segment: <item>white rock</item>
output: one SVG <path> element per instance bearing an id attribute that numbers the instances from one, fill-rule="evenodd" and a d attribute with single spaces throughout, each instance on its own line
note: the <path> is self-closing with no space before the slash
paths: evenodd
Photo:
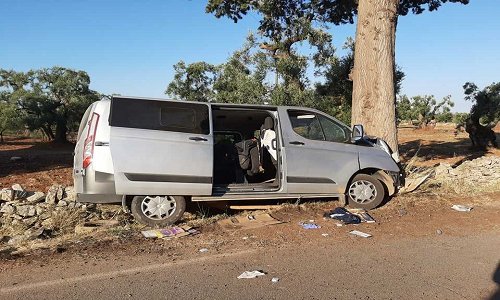
<path id="1" fill-rule="evenodd" d="M 41 192 L 35 192 L 34 194 L 26 198 L 29 203 L 37 203 L 43 201 L 45 198 L 45 193 Z"/>

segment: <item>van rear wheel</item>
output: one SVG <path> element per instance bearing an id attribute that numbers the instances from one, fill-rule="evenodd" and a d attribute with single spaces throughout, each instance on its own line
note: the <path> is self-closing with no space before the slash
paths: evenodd
<path id="1" fill-rule="evenodd" d="M 373 209 L 380 205 L 383 201 L 385 197 L 386 193 L 384 187 L 380 181 L 372 176 L 365 174 L 357 174 L 353 179 L 347 191 L 347 194 L 349 206 L 356 208 Z"/>
<path id="2" fill-rule="evenodd" d="M 134 217 L 139 223 L 153 227 L 160 227 L 170 225 L 180 220 L 185 210 L 186 205 L 185 198 L 181 196 L 135 196 L 132 201 L 131 206 L 131 211 Z"/>

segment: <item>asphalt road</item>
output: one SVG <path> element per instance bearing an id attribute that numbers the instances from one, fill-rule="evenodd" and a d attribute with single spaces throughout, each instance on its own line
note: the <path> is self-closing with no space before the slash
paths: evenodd
<path id="1" fill-rule="evenodd" d="M 375 237 L 370 239 L 357 238 L 354 245 L 329 237 L 316 241 L 249 249 L 237 249 L 224 253 L 211 249 L 207 252 L 194 252 L 179 257 L 148 254 L 95 260 L 81 258 L 65 261 L 35 263 L 9 268 L 0 273 L 0 299 L 186 299 L 500 299 L 500 229 L 494 229 L 472 236 L 449 236 L 445 234 L 428 237 L 419 237 L 379 240 Z M 252 279 L 236 279 L 245 270 L 263 270 L 267 275 Z M 270 282 L 273 277 L 279 278 L 279 283 Z"/>

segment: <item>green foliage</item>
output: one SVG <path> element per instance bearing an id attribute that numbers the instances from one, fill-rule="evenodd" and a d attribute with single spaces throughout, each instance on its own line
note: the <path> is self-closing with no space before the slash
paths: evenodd
<path id="1" fill-rule="evenodd" d="M 4 101 L 0 101 L 0 142 L 3 142 L 3 135 L 5 131 L 10 130 L 18 130 L 23 129 L 22 116 L 22 112 L 16 109 L 15 105 L 11 103 Z"/>
<path id="2" fill-rule="evenodd" d="M 470 112 L 471 119 L 477 121 L 482 121 L 483 123 L 487 123 L 498 122 L 500 119 L 500 83 L 493 83 L 482 90 L 480 90 L 474 83 L 468 82 L 463 86 L 465 95 L 465 99 L 474 102 Z"/>
<path id="3" fill-rule="evenodd" d="M 68 130 L 77 128 L 82 116 L 86 109 L 91 103 L 100 99 L 101 95 L 89 88 L 90 78 L 86 72 L 69 69 L 56 66 L 51 68 L 47 68 L 25 72 L 17 72 L 13 70 L 0 70 L 0 86 L 2 90 L 2 98 L 23 111 L 23 121 L 31 130 L 41 129 L 47 139 L 55 139 L 61 141 L 67 141 L 66 135 Z M 53 127 L 56 129 L 54 134 Z"/>
<path id="4" fill-rule="evenodd" d="M 469 118 L 469 114 L 467 113 L 455 113 L 453 116 L 452 123 L 453 121 L 456 125 L 458 129 L 460 127 L 465 127 L 465 123 L 468 118 Z"/>
<path id="5" fill-rule="evenodd" d="M 396 114 L 398 119 L 407 121 L 412 120 L 419 120 L 420 126 L 424 127 L 432 120 L 447 122 L 451 121 L 453 117 L 450 107 L 454 107 L 454 103 L 451 100 L 451 96 L 449 95 L 443 98 L 442 102 L 437 102 L 433 95 L 415 96 L 410 99 L 405 95 L 401 95 L 396 102 Z"/>
<path id="6" fill-rule="evenodd" d="M 215 95 L 213 91 L 213 84 L 215 80 L 216 71 L 216 67 L 205 62 L 197 62 L 187 65 L 182 61 L 181 61 L 174 65 L 175 74 L 174 79 L 169 85 L 166 91 L 167 94 L 172 95 L 177 95 L 181 98 L 190 101 L 210 102 L 214 100 Z"/>

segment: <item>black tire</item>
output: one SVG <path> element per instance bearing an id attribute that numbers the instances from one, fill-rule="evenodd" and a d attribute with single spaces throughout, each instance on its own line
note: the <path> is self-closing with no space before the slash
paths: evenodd
<path id="1" fill-rule="evenodd" d="M 349 206 L 356 208 L 362 208 L 368 210 L 373 209 L 379 206 L 384 200 L 386 196 L 386 191 L 382 183 L 377 179 L 370 175 L 364 174 L 357 174 L 352 180 L 347 188 L 346 195 L 348 202 Z M 361 185 L 363 187 L 367 186 L 371 189 L 372 185 L 376 192 L 375 195 L 363 195 L 362 197 L 355 199 L 353 187 L 355 189 L 357 185 Z M 368 181 L 371 185 L 366 184 Z M 369 198 L 371 199 L 364 199 Z"/>
<path id="2" fill-rule="evenodd" d="M 132 201 L 131 206 L 131 211 L 134 217 L 139 223 L 152 227 L 162 227 L 173 224 L 181 219 L 186 207 L 186 202 L 184 196 L 163 196 L 175 200 L 175 207 L 171 214 L 162 219 L 154 219 L 146 215 L 141 207 L 143 205 L 143 201 L 148 196 L 135 196 Z M 153 198 L 156 196 L 150 196 Z"/>

